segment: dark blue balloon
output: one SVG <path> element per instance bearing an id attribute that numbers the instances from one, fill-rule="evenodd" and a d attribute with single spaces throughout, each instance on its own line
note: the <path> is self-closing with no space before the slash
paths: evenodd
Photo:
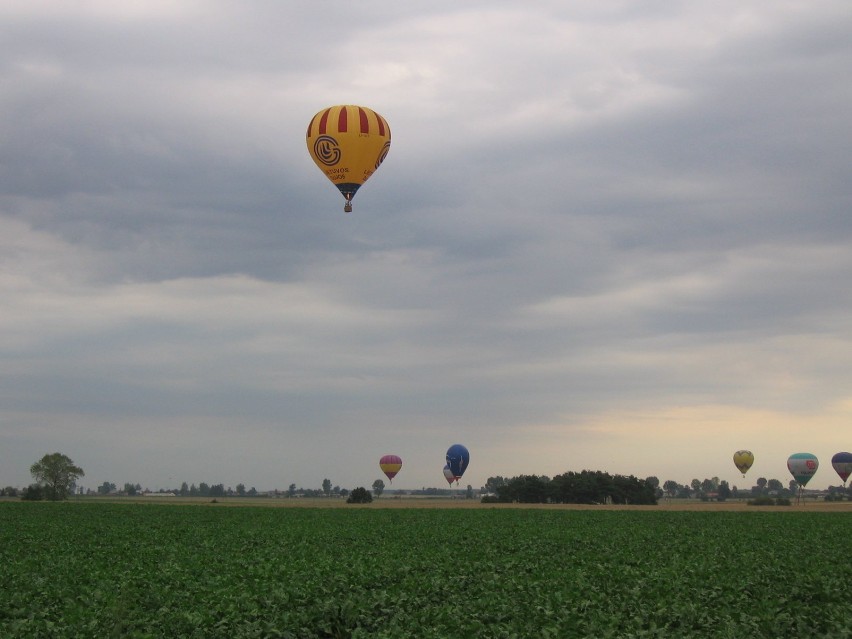
<path id="1" fill-rule="evenodd" d="M 852 453 L 846 452 L 840 452 L 835 454 L 832 458 L 832 463 L 836 462 L 841 463 L 847 463 L 852 462 Z"/>
<path id="2" fill-rule="evenodd" d="M 458 444 L 454 444 L 447 450 L 446 457 L 447 464 L 456 480 L 462 477 L 469 464 L 470 455 L 468 450 L 465 446 Z"/>
<path id="3" fill-rule="evenodd" d="M 846 452 L 839 452 L 832 457 L 832 463 L 833 467 L 843 481 L 844 487 L 847 480 L 852 473 L 852 453 Z"/>

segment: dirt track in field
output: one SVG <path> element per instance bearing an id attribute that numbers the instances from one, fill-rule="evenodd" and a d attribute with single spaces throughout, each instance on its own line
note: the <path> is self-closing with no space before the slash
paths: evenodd
<path id="1" fill-rule="evenodd" d="M 255 498 L 221 497 L 214 500 L 209 498 L 165 497 L 152 495 L 142 497 L 84 498 L 80 501 L 97 501 L 119 503 L 149 503 L 183 505 L 199 505 L 233 507 L 245 506 L 283 508 L 363 508 L 376 509 L 399 508 L 522 509 L 612 511 L 691 511 L 714 512 L 728 511 L 753 512 L 852 512 L 852 502 L 832 502 L 805 500 L 801 503 L 788 506 L 749 506 L 745 501 L 705 502 L 690 500 L 676 500 L 662 501 L 655 506 L 604 505 L 552 504 L 484 504 L 475 499 L 399 497 L 392 496 L 376 499 L 369 505 L 352 505 L 339 498 Z"/>

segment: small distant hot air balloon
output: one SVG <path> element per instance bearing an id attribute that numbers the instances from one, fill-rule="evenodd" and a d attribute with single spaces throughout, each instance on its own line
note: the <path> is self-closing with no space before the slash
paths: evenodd
<path id="1" fill-rule="evenodd" d="M 753 464 L 754 460 L 754 457 L 751 451 L 745 450 L 740 450 L 733 454 L 733 460 L 735 465 L 744 477 Z"/>
<path id="2" fill-rule="evenodd" d="M 465 446 L 458 444 L 454 444 L 447 450 L 446 457 L 446 461 L 451 471 L 456 482 L 462 477 L 469 464 L 470 455 L 468 450 Z"/>
<path id="3" fill-rule="evenodd" d="M 847 480 L 852 472 L 852 453 L 846 452 L 838 452 L 832 458 L 832 465 L 834 469 L 840 477 L 845 488 Z"/>
<path id="4" fill-rule="evenodd" d="M 808 453 L 797 453 L 790 456 L 787 461 L 787 466 L 796 481 L 799 485 L 799 498 L 800 500 L 802 490 L 817 471 L 819 463 L 815 455 Z"/>
<path id="5" fill-rule="evenodd" d="M 339 105 L 322 109 L 312 119 L 306 132 L 306 142 L 310 155 L 319 168 L 338 189 L 345 199 L 344 212 L 351 212 L 353 196 L 382 163 L 390 149 L 391 133 L 387 121 L 374 111 L 366 107 L 353 105 Z"/>
<path id="6" fill-rule="evenodd" d="M 389 454 L 381 457 L 379 464 L 382 471 L 388 478 L 391 483 L 393 479 L 400 470 L 402 466 L 402 459 L 398 456 Z"/>
<path id="7" fill-rule="evenodd" d="M 449 466 L 450 465 L 445 465 L 443 469 L 443 473 L 446 480 L 450 486 L 455 479 L 452 471 Z"/>

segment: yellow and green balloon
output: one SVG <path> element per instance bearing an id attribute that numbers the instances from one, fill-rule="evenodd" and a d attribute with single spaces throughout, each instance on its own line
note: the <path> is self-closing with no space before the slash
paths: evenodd
<path id="1" fill-rule="evenodd" d="M 751 451 L 745 450 L 740 450 L 734 453 L 733 460 L 735 465 L 744 477 L 753 464 L 754 460 L 754 456 Z"/>

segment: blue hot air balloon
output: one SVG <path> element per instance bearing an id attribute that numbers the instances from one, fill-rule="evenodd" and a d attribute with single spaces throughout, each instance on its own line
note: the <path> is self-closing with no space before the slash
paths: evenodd
<path id="1" fill-rule="evenodd" d="M 449 467 L 456 482 L 462 477 L 469 464 L 470 455 L 468 449 L 464 446 L 460 444 L 454 444 L 447 450 L 446 457 L 446 462 Z"/>
<path id="2" fill-rule="evenodd" d="M 845 487 L 846 482 L 852 472 L 852 453 L 846 452 L 839 452 L 832 457 L 832 465 L 834 469 L 843 481 Z"/>

